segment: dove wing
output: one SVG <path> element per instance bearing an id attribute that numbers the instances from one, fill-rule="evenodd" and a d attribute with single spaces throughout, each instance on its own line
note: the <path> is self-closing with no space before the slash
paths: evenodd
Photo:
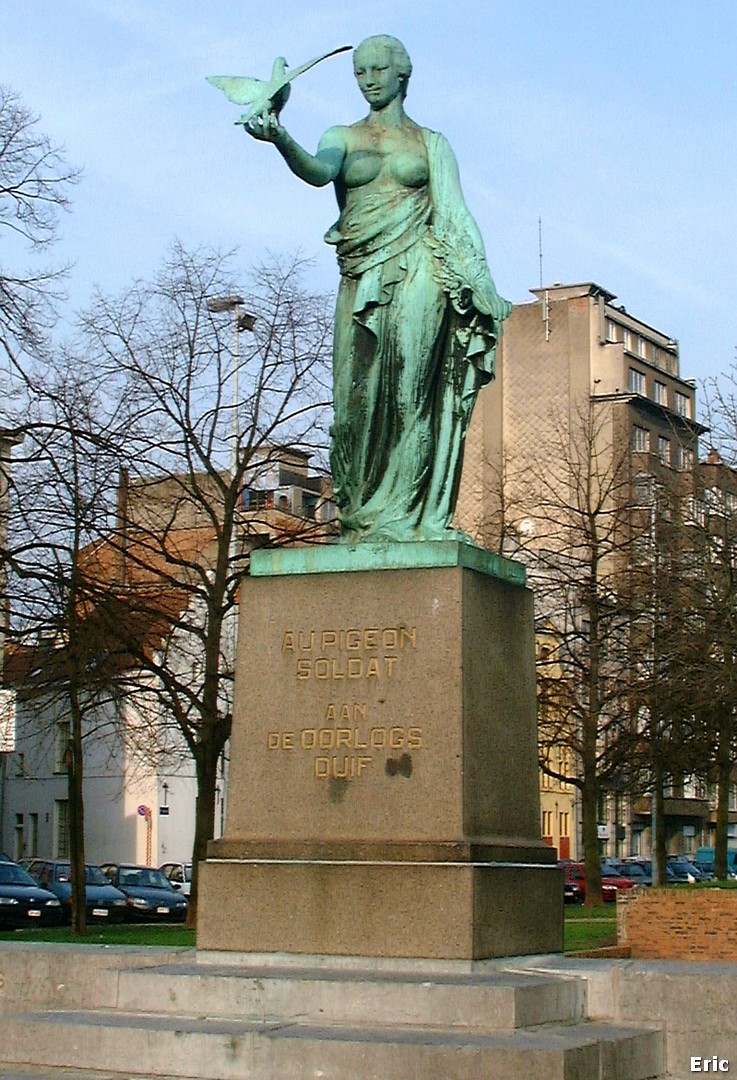
<path id="1" fill-rule="evenodd" d="M 222 90 L 230 101 L 243 106 L 250 105 L 255 102 L 262 96 L 267 84 L 261 80 L 249 77 L 211 76 L 206 78 L 209 83 Z"/>
<path id="2" fill-rule="evenodd" d="M 318 63 L 330 57 L 352 49 L 352 46 L 346 45 L 330 51 L 316 57 L 302 64 L 286 73 L 284 77 L 280 82 L 288 82 L 305 72 Z"/>

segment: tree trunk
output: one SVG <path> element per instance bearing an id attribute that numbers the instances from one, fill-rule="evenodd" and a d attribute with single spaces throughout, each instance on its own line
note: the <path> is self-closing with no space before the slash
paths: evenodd
<path id="1" fill-rule="evenodd" d="M 84 774 L 81 724 L 81 712 L 77 704 L 74 689 L 70 693 L 71 711 L 70 738 L 67 755 L 68 763 L 69 838 L 71 875 L 72 933 L 80 936 L 86 934 L 86 900 L 83 779 Z"/>
<path id="2" fill-rule="evenodd" d="M 220 748 L 217 742 L 208 741 L 200 743 L 197 749 L 195 759 L 197 783 L 197 792 L 195 822 L 195 832 L 193 848 L 191 890 L 188 900 L 187 926 L 196 927 L 197 915 L 199 863 L 206 858 L 208 841 L 214 836 L 218 760 L 220 755 Z"/>
<path id="3" fill-rule="evenodd" d="M 600 785 L 597 764 L 597 749 L 600 719 L 599 698 L 601 670 L 600 666 L 599 627 L 597 591 L 597 569 L 595 559 L 592 565 L 592 580 L 588 610 L 590 626 L 588 652 L 588 707 L 583 718 L 582 761 L 583 782 L 582 793 L 582 825 L 586 879 L 586 907 L 597 906 L 602 903 L 601 872 L 598 832 L 598 822 Z"/>
<path id="4" fill-rule="evenodd" d="M 588 908 L 602 904 L 601 878 L 601 870 L 598 833 L 599 785 L 597 774 L 596 749 L 598 730 L 598 716 L 588 713 L 584 719 L 582 767 L 583 780 L 581 794 L 582 833 L 586 879 L 586 889 L 585 904 Z"/>
<path id="5" fill-rule="evenodd" d="M 652 853 L 653 885 L 667 885 L 665 819 L 664 778 L 662 763 L 659 758 L 659 752 L 656 747 L 656 758 L 653 769 L 653 791 L 652 795 L 655 830 L 655 840 Z"/>
<path id="6" fill-rule="evenodd" d="M 726 880 L 728 875 L 727 853 L 728 841 L 729 802 L 732 779 L 732 762 L 731 749 L 733 734 L 733 717 L 728 708 L 723 708 L 718 724 L 717 770 L 717 804 L 715 846 L 715 877 L 719 880 Z"/>
<path id="7" fill-rule="evenodd" d="M 599 850 L 598 827 L 598 786 L 589 779 L 583 786 L 581 807 L 582 817 L 582 827 L 586 884 L 585 907 L 599 906 L 602 902 L 601 879 L 601 868 Z"/>

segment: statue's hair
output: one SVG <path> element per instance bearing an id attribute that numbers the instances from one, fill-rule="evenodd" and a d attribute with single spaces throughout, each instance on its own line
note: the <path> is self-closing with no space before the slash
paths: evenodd
<path id="1" fill-rule="evenodd" d="M 373 35 L 363 40 L 354 51 L 354 57 L 367 44 L 377 44 L 383 46 L 389 51 L 393 62 L 398 72 L 403 78 L 403 97 L 406 96 L 407 88 L 412 71 L 412 62 L 404 45 L 396 38 L 390 35 Z"/>

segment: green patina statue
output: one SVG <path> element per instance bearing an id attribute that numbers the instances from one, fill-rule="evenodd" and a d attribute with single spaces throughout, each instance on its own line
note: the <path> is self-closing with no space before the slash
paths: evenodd
<path id="1" fill-rule="evenodd" d="M 344 540 L 399 541 L 446 539 L 457 535 L 450 527 L 458 492 L 466 432 L 479 388 L 493 378 L 495 349 L 502 321 L 509 315 L 512 306 L 497 293 L 486 262 L 482 237 L 463 199 L 455 157 L 444 136 L 415 124 L 403 110 L 412 64 L 404 47 L 396 38 L 384 35 L 367 38 L 354 52 L 354 73 L 370 112 L 354 125 L 331 128 L 324 134 L 314 157 L 292 139 L 273 109 L 252 117 L 244 126 L 254 138 L 273 143 L 295 176 L 317 187 L 333 181 L 341 214 L 324 239 L 336 247 L 341 279 L 336 308 L 334 340 L 334 423 L 331 434 L 331 467 Z"/>

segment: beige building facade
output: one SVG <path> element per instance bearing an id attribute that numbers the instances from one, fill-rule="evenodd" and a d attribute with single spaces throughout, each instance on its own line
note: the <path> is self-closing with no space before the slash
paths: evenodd
<path id="1" fill-rule="evenodd" d="M 677 342 L 615 304 L 616 295 L 591 282 L 575 285 L 558 285 L 532 290 L 534 301 L 515 306 L 506 323 L 498 352 L 496 380 L 480 394 L 467 443 L 464 474 L 457 515 L 459 525 L 483 543 L 498 546 L 502 527 L 520 528 L 514 508 L 524 505 L 523 517 L 530 516 L 529 502 L 514 491 L 515 478 L 549 466 L 551 450 L 576 437 L 576 420 L 592 402 L 604 418 L 597 425 L 603 447 L 629 447 L 633 475 L 652 472 L 661 466 L 676 470 L 692 470 L 697 454 L 698 434 L 704 430 L 696 421 L 696 382 L 682 378 Z M 501 480 L 506 478 L 506 506 L 502 522 L 500 507 Z"/>
<path id="2" fill-rule="evenodd" d="M 641 504 L 637 522 L 645 540 L 653 494 L 667 477 L 669 484 L 689 484 L 698 456 L 698 438 L 705 430 L 696 420 L 696 383 L 682 375 L 677 341 L 628 312 L 611 292 L 592 282 L 533 289 L 531 302 L 513 306 L 498 350 L 496 380 L 481 393 L 468 437 L 456 523 L 480 543 L 526 560 L 534 589 L 536 554 L 557 552 L 561 559 L 569 558 L 576 545 L 560 508 L 580 503 L 585 485 L 599 484 L 602 499 L 626 498 L 631 506 Z M 542 833 L 563 857 L 579 858 L 580 828 L 574 787 L 541 772 Z M 614 856 L 648 849 L 645 799 L 638 803 L 639 814 L 620 790 L 601 802 L 599 833 L 603 851 Z M 536 590 L 538 664 L 550 624 L 549 600 L 543 587 Z M 680 807 L 688 821 L 690 806 Z"/>

